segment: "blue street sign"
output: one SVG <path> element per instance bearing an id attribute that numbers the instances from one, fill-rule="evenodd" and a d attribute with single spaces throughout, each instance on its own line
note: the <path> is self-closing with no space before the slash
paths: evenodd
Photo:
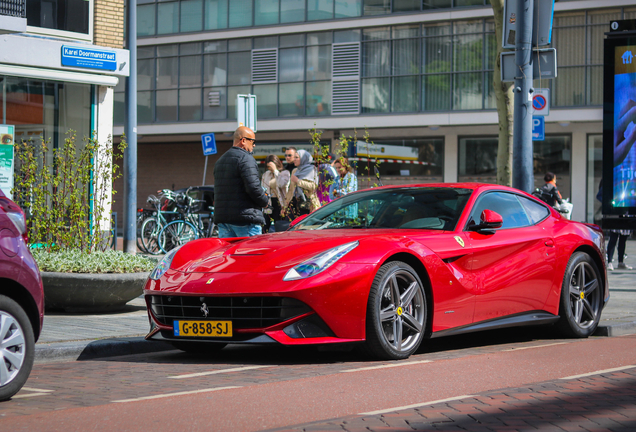
<path id="1" fill-rule="evenodd" d="M 532 141 L 541 141 L 545 140 L 545 124 L 543 116 L 533 116 L 532 125 Z"/>
<path id="2" fill-rule="evenodd" d="M 203 154 L 206 156 L 217 153 L 217 151 L 214 133 L 208 133 L 210 134 L 205 134 L 201 136 L 203 150 Z"/>
<path id="3" fill-rule="evenodd" d="M 79 67 L 102 70 L 115 71 L 117 68 L 117 63 L 116 52 L 108 50 L 81 47 L 77 47 L 62 45 L 61 60 L 62 66 Z"/>

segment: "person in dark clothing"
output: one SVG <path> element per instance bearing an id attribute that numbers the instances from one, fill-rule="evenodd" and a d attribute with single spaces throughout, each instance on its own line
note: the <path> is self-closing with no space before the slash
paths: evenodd
<path id="1" fill-rule="evenodd" d="M 261 185 L 257 164 L 252 154 L 256 139 L 253 130 L 243 126 L 235 130 L 233 145 L 216 163 L 214 169 L 215 188 L 214 219 L 219 228 L 219 238 L 255 236 L 262 233 L 262 226 L 266 223 L 261 209 L 268 205 L 268 197 Z"/>
<path id="2" fill-rule="evenodd" d="M 290 172 L 291 173 L 296 167 L 294 163 L 294 157 L 297 151 L 298 150 L 294 147 L 287 147 L 285 151 L 285 160 L 284 169 Z"/>
<path id="3" fill-rule="evenodd" d="M 544 177 L 545 184 L 540 188 L 541 194 L 541 199 L 554 208 L 557 202 L 562 205 L 562 198 L 560 193 L 556 185 L 556 175 L 551 172 L 547 172 Z"/>

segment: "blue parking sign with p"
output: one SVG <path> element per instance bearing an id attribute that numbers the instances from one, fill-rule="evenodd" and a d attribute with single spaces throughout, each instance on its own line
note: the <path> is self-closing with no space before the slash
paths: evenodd
<path id="1" fill-rule="evenodd" d="M 545 140 L 545 124 L 543 116 L 533 116 L 532 121 L 532 141 L 541 141 Z"/>
<path id="2" fill-rule="evenodd" d="M 202 141 L 203 153 L 206 156 L 214 154 L 218 153 L 217 152 L 215 137 L 214 133 L 208 133 L 210 134 L 205 134 L 201 136 Z"/>

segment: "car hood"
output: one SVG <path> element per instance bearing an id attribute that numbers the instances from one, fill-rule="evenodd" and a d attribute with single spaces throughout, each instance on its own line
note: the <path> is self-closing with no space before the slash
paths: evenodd
<path id="1" fill-rule="evenodd" d="M 370 241 L 378 237 L 399 240 L 407 235 L 407 231 L 383 230 L 363 231 L 352 229 L 344 229 L 335 231 L 295 231 L 262 235 L 239 240 L 207 239 L 196 240 L 188 243 L 181 248 L 173 260 L 171 268 L 185 273 L 202 272 L 226 272 L 230 273 L 245 272 L 270 272 L 289 268 L 318 254 L 343 244 L 358 240 L 363 244 L 371 245 Z"/>

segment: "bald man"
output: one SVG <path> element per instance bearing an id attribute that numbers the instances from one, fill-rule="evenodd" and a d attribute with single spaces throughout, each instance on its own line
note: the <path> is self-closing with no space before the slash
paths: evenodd
<path id="1" fill-rule="evenodd" d="M 262 233 L 262 226 L 266 223 L 261 209 L 268 205 L 268 198 L 261 185 L 256 161 L 252 155 L 256 140 L 254 132 L 249 128 L 243 126 L 236 129 L 233 138 L 233 146 L 216 161 L 214 169 L 215 188 L 214 193 L 214 219 L 219 228 L 219 238 L 255 236 Z"/>

